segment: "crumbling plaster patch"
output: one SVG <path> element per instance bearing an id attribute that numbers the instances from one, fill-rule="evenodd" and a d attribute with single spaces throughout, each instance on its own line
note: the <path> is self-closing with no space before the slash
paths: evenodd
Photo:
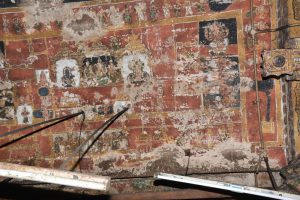
<path id="1" fill-rule="evenodd" d="M 24 20 L 26 23 L 26 31 L 29 35 L 35 31 L 35 27 L 37 23 L 41 23 L 45 25 L 50 31 L 51 27 L 51 22 L 62 22 L 62 28 L 63 36 L 65 40 L 69 40 L 80 41 L 89 39 L 95 37 L 99 37 L 105 33 L 100 20 L 96 20 L 100 17 L 96 13 L 88 10 L 81 9 L 74 13 L 74 9 L 78 3 L 74 3 L 71 7 L 70 4 L 64 4 L 63 0 L 45 1 L 41 1 L 27 0 L 22 3 L 24 4 L 25 16 Z M 85 28 L 83 31 L 83 25 Z"/>
<path id="2" fill-rule="evenodd" d="M 183 111 L 177 112 L 172 112 L 167 115 L 172 119 L 174 126 L 174 127 L 180 131 L 193 131 L 199 129 L 205 128 L 207 126 L 215 124 L 224 124 L 228 123 L 229 124 L 233 122 L 233 117 L 238 114 L 235 110 L 228 108 L 226 108 L 220 111 L 216 112 L 214 111 L 216 110 L 209 110 L 205 112 L 201 110 L 197 111 L 190 111 L 192 110 L 181 112 Z"/>
<path id="3" fill-rule="evenodd" d="M 111 162 L 110 166 L 105 169 L 105 173 L 110 174 L 118 173 L 126 171 L 135 175 L 144 175 L 149 172 L 149 169 L 161 168 L 161 171 L 167 170 L 162 166 L 155 166 L 155 162 L 161 159 L 167 159 L 172 160 L 174 166 L 178 165 L 183 171 L 187 166 L 188 158 L 185 154 L 185 150 L 172 142 L 170 143 L 166 143 L 150 152 L 140 153 L 132 151 L 125 154 L 117 151 L 114 151 L 93 157 L 95 160 L 96 165 L 99 169 L 99 173 L 103 173 L 102 164 Z M 189 169 L 201 169 L 205 171 L 220 170 L 246 169 L 256 167 L 258 162 L 259 156 L 255 153 L 251 152 L 251 143 L 245 143 L 237 142 L 233 139 L 229 139 L 215 145 L 212 149 L 203 150 L 201 147 L 192 149 L 192 154 L 190 158 L 189 165 Z M 279 165 L 277 160 L 270 159 L 270 165 L 273 167 L 278 167 Z M 230 156 L 242 155 L 236 159 L 231 159 L 224 154 L 230 152 Z M 181 170 L 175 168 L 171 170 Z M 119 165 L 115 164 L 117 163 L 122 163 Z"/>

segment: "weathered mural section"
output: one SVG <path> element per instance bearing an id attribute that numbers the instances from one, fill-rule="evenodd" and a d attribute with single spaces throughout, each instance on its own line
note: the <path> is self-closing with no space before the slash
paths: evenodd
<path id="1" fill-rule="evenodd" d="M 10 81 L 1 81 L 0 92 L 1 92 L 0 101 L 1 102 L 0 109 L 0 118 L 1 122 L 3 120 L 5 121 L 14 119 L 15 114 L 14 107 L 14 96 L 12 84 Z"/>
<path id="2" fill-rule="evenodd" d="M 270 34 L 264 34 L 264 38 L 257 38 L 257 66 L 253 66 L 252 47 L 249 42 L 250 9 L 248 1 L 219 0 L 199 1 L 162 1 L 117 1 L 113 3 L 65 1 L 58 1 L 52 4 L 42 4 L 34 10 L 27 6 L 21 7 L 19 12 L 0 13 L 0 23 L 3 27 L 0 31 L 0 47 L 3 66 L 0 65 L 1 89 L 0 103 L 1 112 L 0 119 L 6 122 L 0 124 L 1 132 L 12 130 L 20 125 L 27 125 L 84 110 L 87 118 L 80 132 L 80 118 L 68 121 L 44 131 L 32 140 L 38 148 L 27 147 L 26 155 L 14 146 L 8 146 L 5 160 L 23 161 L 30 158 L 35 165 L 58 167 L 74 148 L 106 120 L 125 106 L 130 104 L 130 110 L 115 123 L 96 143 L 81 164 L 81 169 L 95 173 L 117 177 L 153 175 L 154 172 L 161 171 L 177 173 L 256 169 L 259 158 L 259 141 L 256 98 L 253 68 L 260 66 L 259 54 L 261 50 L 270 48 Z M 263 130 L 272 168 L 279 167 L 286 164 L 278 122 L 281 120 L 276 113 L 281 107 L 275 96 L 280 94 L 275 89 L 277 83 L 259 79 L 258 85 L 263 117 Z M 263 24 L 270 27 L 272 6 L 266 1 L 257 0 L 254 7 L 266 10 L 264 18 L 258 11 L 255 16 L 255 26 L 259 28 Z M 52 17 L 46 19 L 41 14 Z M 14 19 L 18 19 L 18 27 L 15 23 Z"/>

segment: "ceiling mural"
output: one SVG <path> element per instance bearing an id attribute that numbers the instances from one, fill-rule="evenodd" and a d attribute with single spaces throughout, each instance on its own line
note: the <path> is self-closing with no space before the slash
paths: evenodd
<path id="1" fill-rule="evenodd" d="M 151 176 L 154 172 L 162 171 L 182 174 L 213 171 L 256 169 L 259 159 L 259 142 L 254 67 L 259 67 L 261 60 L 257 59 L 257 66 L 253 66 L 253 48 L 248 42 L 250 22 L 248 1 L 231 0 L 185 1 L 166 0 L 126 1 L 116 1 L 110 2 L 64 0 L 42 5 L 34 3 L 32 7 L 21 6 L 19 11 L 0 13 L 0 41 L 0 81 L 7 83 L 0 90 L 0 122 L 5 121 L 5 127 L 14 127 L 18 125 L 28 125 L 84 110 L 86 118 L 81 131 L 79 119 L 67 121 L 43 132 L 45 143 L 41 142 L 36 145 L 44 150 L 28 152 L 28 156 L 17 158 L 21 160 L 30 157 L 37 166 L 44 163 L 57 168 L 76 147 L 106 120 L 128 104 L 131 108 L 104 133 L 85 157 L 86 167 L 81 169 L 94 173 L 116 177 L 139 176 Z M 266 81 L 259 78 L 258 85 L 261 102 L 262 124 L 268 151 L 276 150 L 278 154 L 270 156 L 270 162 L 273 168 L 277 168 L 285 164 L 282 130 L 279 119 L 280 108 L 278 82 Z M 259 0 L 255 2 L 255 8 L 262 7 L 267 12 L 255 14 L 255 27 L 271 27 L 273 6 L 267 1 Z M 271 34 L 265 34 L 265 38 L 257 38 L 256 50 L 271 49 Z M 25 151 L 31 147 L 24 146 L 21 150 Z"/>

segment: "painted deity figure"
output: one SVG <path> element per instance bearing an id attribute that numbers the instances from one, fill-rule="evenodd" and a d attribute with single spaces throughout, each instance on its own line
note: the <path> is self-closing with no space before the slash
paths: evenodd
<path id="1" fill-rule="evenodd" d="M 13 114 L 14 113 L 13 109 L 13 94 L 11 90 L 7 90 L 3 89 L 5 90 L 0 90 L 0 120 L 5 120 L 12 119 L 14 117 Z M 5 84 L 1 81 L 0 80 L 0 85 L 1 83 Z"/>
<path id="2" fill-rule="evenodd" d="M 85 58 L 83 61 L 84 65 L 83 63 L 83 77 L 87 82 L 88 80 L 88 85 L 95 85 L 97 84 L 97 80 L 96 79 L 95 74 L 97 70 L 97 66 L 96 66 L 95 62 L 93 62 L 92 58 Z"/>
<path id="3" fill-rule="evenodd" d="M 145 71 L 144 70 L 144 64 L 139 58 L 138 60 L 134 60 L 130 63 L 129 68 L 131 71 L 132 69 L 132 73 L 129 74 L 128 77 L 129 82 L 133 84 L 140 84 L 149 80 L 149 74 Z"/>
<path id="4" fill-rule="evenodd" d="M 75 85 L 74 77 L 75 77 L 72 73 L 72 69 L 69 67 L 65 67 L 63 70 L 62 83 L 64 87 L 71 87 Z"/>
<path id="5" fill-rule="evenodd" d="M 205 38 L 210 42 L 209 45 L 210 49 L 209 52 L 211 55 L 215 55 L 215 54 L 219 55 L 220 54 L 224 54 L 226 50 L 229 43 L 228 37 L 229 33 L 229 29 L 224 24 L 220 22 L 215 21 L 211 23 L 210 23 L 205 27 L 204 32 Z"/>
<path id="6" fill-rule="evenodd" d="M 22 112 L 21 111 L 21 115 L 23 118 L 23 123 L 26 124 L 29 122 L 29 114 L 30 114 L 25 106 L 24 105 Z"/>
<path id="7" fill-rule="evenodd" d="M 96 65 L 96 76 L 97 76 L 96 78 L 99 85 L 105 85 L 109 83 L 110 81 L 110 80 L 107 74 L 108 74 L 108 70 L 106 66 L 104 65 L 100 59 L 99 57 L 97 64 Z"/>
<path id="8" fill-rule="evenodd" d="M 109 60 L 108 67 L 108 75 L 111 81 L 113 82 L 117 82 L 120 78 L 120 72 L 116 65 L 115 64 L 112 58 Z"/>
<path id="9" fill-rule="evenodd" d="M 40 86 L 46 87 L 48 85 L 48 81 L 46 76 L 45 71 L 42 70 L 40 74 L 40 81 L 39 82 Z"/>

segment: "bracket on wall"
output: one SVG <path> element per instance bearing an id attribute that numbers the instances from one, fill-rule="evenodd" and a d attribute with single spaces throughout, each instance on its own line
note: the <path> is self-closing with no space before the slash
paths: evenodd
<path id="1" fill-rule="evenodd" d="M 290 80 L 290 81 L 294 80 L 299 81 L 300 79 L 300 50 L 298 49 L 274 49 L 276 50 L 265 51 L 263 54 L 263 70 L 262 75 L 263 77 L 276 76 L 278 77 L 283 75 L 287 75 L 285 80 Z"/>

